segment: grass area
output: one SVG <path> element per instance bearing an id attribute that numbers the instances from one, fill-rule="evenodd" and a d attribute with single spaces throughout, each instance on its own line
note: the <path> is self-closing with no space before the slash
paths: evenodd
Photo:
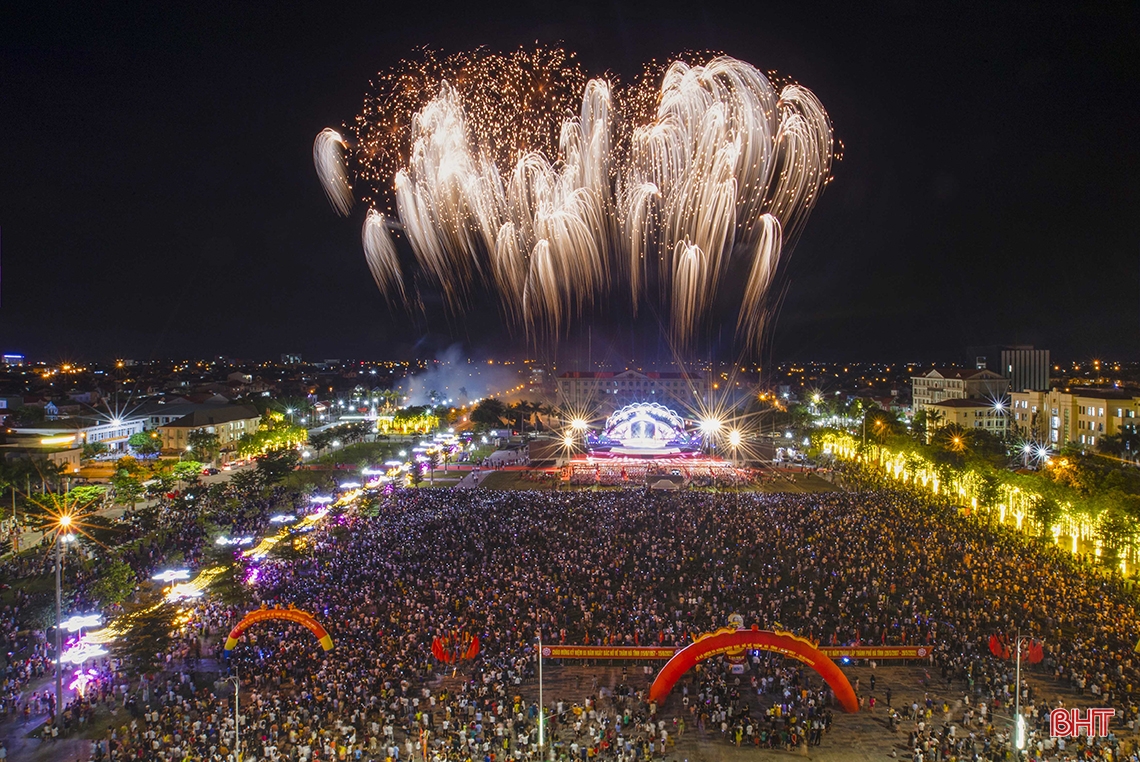
<path id="1" fill-rule="evenodd" d="M 780 472 L 775 484 L 765 486 L 764 492 L 820 493 L 839 491 L 836 487 L 826 480 L 812 473 L 786 473 Z"/>
<path id="2" fill-rule="evenodd" d="M 287 488 L 305 491 L 312 487 L 320 489 L 328 489 L 337 483 L 338 476 L 342 481 L 348 472 L 298 470 L 286 474 L 282 481 L 282 485 Z"/>
<path id="3" fill-rule="evenodd" d="M 530 472 L 520 471 L 493 471 L 482 477 L 479 484 L 480 488 L 503 490 L 553 490 L 557 480 L 546 479 L 540 480 L 530 480 L 525 477 Z"/>
<path id="4" fill-rule="evenodd" d="M 742 488 L 741 492 L 777 493 L 781 492 L 800 493 L 819 493 L 836 491 L 838 489 L 822 478 L 810 473 L 785 473 L 775 473 L 776 480 L 758 487 Z M 555 485 L 555 480 L 528 480 L 526 471 L 493 471 L 486 474 L 480 481 L 480 488 L 503 490 L 553 490 Z M 640 488 L 639 484 L 625 487 L 587 487 L 562 485 L 559 489 L 566 490 L 597 489 L 606 490 L 616 490 L 634 488 Z M 734 492 L 731 488 L 718 489 L 709 489 L 708 491 L 727 493 Z"/>
<path id="5" fill-rule="evenodd" d="M 359 466 L 363 461 L 373 465 L 389 460 L 398 459 L 398 453 L 402 450 L 408 452 L 413 445 L 407 442 L 378 441 L 352 444 L 324 454 L 313 463 L 324 465 L 338 465 L 343 464 Z"/>

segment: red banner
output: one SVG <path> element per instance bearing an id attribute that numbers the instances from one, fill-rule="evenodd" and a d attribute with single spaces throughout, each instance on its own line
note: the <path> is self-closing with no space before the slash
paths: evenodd
<path id="1" fill-rule="evenodd" d="M 934 651 L 932 646 L 824 646 L 817 649 L 832 659 L 844 657 L 864 659 L 918 659 L 927 657 Z"/>
<path id="2" fill-rule="evenodd" d="M 680 649 L 671 647 L 619 646 L 543 645 L 543 658 L 580 659 L 617 659 L 668 660 Z M 844 657 L 862 659 L 919 659 L 928 657 L 934 651 L 931 645 L 915 646 L 820 646 L 817 650 L 832 659 Z"/>
<path id="3" fill-rule="evenodd" d="M 666 660 L 672 658 L 678 649 L 671 647 L 619 646 L 586 646 L 564 645 L 551 646 L 542 645 L 542 658 L 585 659 L 655 659 Z"/>

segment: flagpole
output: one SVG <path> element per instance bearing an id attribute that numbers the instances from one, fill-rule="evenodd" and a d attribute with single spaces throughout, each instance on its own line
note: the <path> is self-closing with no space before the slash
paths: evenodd
<path id="1" fill-rule="evenodd" d="M 1013 738 L 1014 754 L 1016 759 L 1021 759 L 1021 752 L 1025 747 L 1026 743 L 1024 722 L 1020 710 L 1020 670 L 1021 662 L 1022 640 L 1018 628 L 1015 644 L 1017 650 L 1016 657 L 1016 673 L 1015 684 L 1016 690 Z"/>
<path id="2" fill-rule="evenodd" d="M 544 720 L 545 710 L 543 694 L 543 657 L 541 635 L 541 631 L 539 631 L 538 640 L 538 667 L 539 689 L 539 710 L 538 733 L 538 744 L 541 757 L 544 751 L 545 733 Z"/>

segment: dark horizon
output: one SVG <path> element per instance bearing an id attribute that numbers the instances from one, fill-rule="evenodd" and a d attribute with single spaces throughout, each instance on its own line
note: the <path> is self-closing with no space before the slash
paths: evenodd
<path id="1" fill-rule="evenodd" d="M 255 5 L 121 6 L 109 11 L 60 4 L 0 10 L 4 147 L 0 152 L 0 267 L 0 352 L 81 359 L 234 356 L 387 357 L 465 344 L 481 355 L 531 355 L 520 330 L 509 334 L 495 309 L 483 303 L 470 318 L 417 320 L 389 311 L 367 271 L 359 240 L 362 207 L 346 221 L 332 214 L 311 165 L 311 142 L 319 130 L 352 119 L 371 76 L 425 45 L 450 53 L 483 44 L 503 51 L 538 41 L 574 49 L 588 72 L 635 76 L 642 61 L 690 49 L 716 49 L 794 78 L 815 92 L 827 109 L 846 154 L 777 282 L 785 297 L 761 361 L 964 356 L 969 345 L 1021 342 L 1052 350 L 1055 358 L 1140 357 L 1140 254 L 1134 225 L 1140 152 L 1130 134 L 1140 112 L 1139 12 L 1129 4 L 926 7 L 903 2 L 865 11 L 843 5 L 662 6 L 610 1 L 565 7 L 346 9 Z M 634 324 L 619 310 L 592 320 L 594 338 L 649 358 L 670 354 L 651 315 Z M 730 321 L 712 350 L 721 359 L 732 359 Z M 564 342 L 559 356 L 586 341 L 584 329 Z"/>

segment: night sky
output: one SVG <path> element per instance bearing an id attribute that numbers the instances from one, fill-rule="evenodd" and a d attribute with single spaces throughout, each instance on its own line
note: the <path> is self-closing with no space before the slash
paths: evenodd
<path id="1" fill-rule="evenodd" d="M 588 72 L 635 76 L 644 60 L 690 49 L 717 49 L 795 79 L 815 92 L 827 109 L 846 154 L 783 272 L 783 305 L 769 345 L 772 359 L 960 359 L 970 343 L 1030 342 L 1067 358 L 1136 359 L 1140 345 L 1140 147 L 1140 14 L 1135 3 L 1005 3 L 767 4 L 566 2 L 444 4 L 412 1 L 306 5 L 214 3 L 118 5 L 6 3 L 0 9 L 0 349 L 44 359 L 226 355 L 267 359 L 292 350 L 310 357 L 386 357 L 464 342 L 472 351 L 498 355 L 527 346 L 487 307 L 472 320 L 416 319 L 389 310 L 368 273 L 359 241 L 362 207 L 347 221 L 331 212 L 311 164 L 313 137 L 357 114 L 370 76 L 426 45 L 447 53 L 484 45 L 504 51 L 536 41 L 575 49 Z M 620 314 L 593 320 L 595 346 L 611 342 L 614 352 L 660 353 L 656 328 L 648 318 L 632 329 Z"/>

